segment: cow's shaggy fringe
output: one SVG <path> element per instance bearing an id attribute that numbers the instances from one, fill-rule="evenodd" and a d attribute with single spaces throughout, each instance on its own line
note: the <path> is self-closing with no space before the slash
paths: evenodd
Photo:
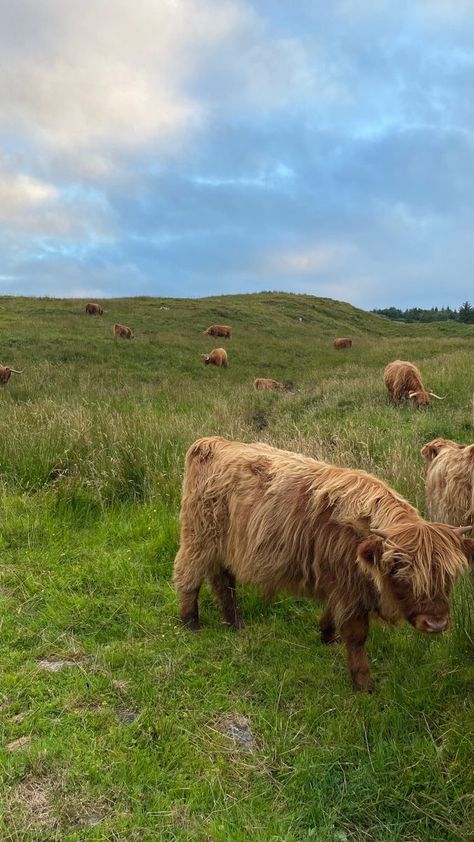
<path id="1" fill-rule="evenodd" d="M 429 515 L 432 519 L 445 523 L 456 523 L 467 526 L 474 523 L 474 444 L 465 446 L 449 440 L 438 438 L 428 443 L 422 448 L 421 452 L 427 464 L 426 485 L 427 504 Z"/>

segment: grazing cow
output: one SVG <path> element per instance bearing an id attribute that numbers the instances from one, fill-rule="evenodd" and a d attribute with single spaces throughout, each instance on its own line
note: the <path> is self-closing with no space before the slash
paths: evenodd
<path id="1" fill-rule="evenodd" d="M 90 302 L 86 304 L 85 310 L 86 314 L 93 315 L 103 315 L 103 309 L 99 304 Z"/>
<path id="2" fill-rule="evenodd" d="M 429 405 L 432 397 L 440 400 L 444 399 L 434 393 L 434 392 L 426 390 L 423 384 L 420 371 L 415 365 L 407 361 L 395 360 L 387 365 L 384 370 L 384 383 L 394 403 L 398 404 L 405 399 L 410 399 L 417 408 L 425 407 Z"/>
<path id="3" fill-rule="evenodd" d="M 474 444 L 468 445 L 462 445 L 447 439 L 437 438 L 427 444 L 421 449 L 421 453 L 426 463 L 426 495 L 429 517 L 433 520 L 444 523 L 455 522 L 465 526 L 474 524 Z"/>
<path id="4" fill-rule="evenodd" d="M 126 339 L 130 339 L 134 338 L 134 334 L 130 328 L 124 325 L 115 323 L 113 327 L 113 336 Z"/>
<path id="5" fill-rule="evenodd" d="M 349 338 L 339 338 L 335 339 L 333 344 L 335 349 L 338 349 L 351 348 L 353 340 Z"/>
<path id="6" fill-rule="evenodd" d="M 277 381 L 273 379 L 267 378 L 257 378 L 254 382 L 254 386 L 257 391 L 268 390 L 284 391 L 285 389 L 284 385 Z"/>
<path id="7" fill-rule="evenodd" d="M 16 370 L 4 365 L 0 365 L 0 384 L 6 384 L 9 380 L 11 376 L 11 373 L 23 373 L 23 370 Z"/>
<path id="8" fill-rule="evenodd" d="M 228 361 L 227 352 L 222 348 L 218 348 L 213 350 L 208 354 L 202 355 L 204 364 L 207 365 L 213 365 L 219 367 L 227 367 Z"/>
<path id="9" fill-rule="evenodd" d="M 187 452 L 182 497 L 180 545 L 174 564 L 174 581 L 180 600 L 180 620 L 191 629 L 199 628 L 198 593 L 206 578 L 221 605 L 225 622 L 239 628 L 242 623 L 236 604 L 236 581 L 256 585 L 268 597 L 283 590 L 327 603 L 320 624 L 322 641 L 331 644 L 339 631 L 345 643 L 354 690 L 374 689 L 364 645 L 369 631 L 369 616 L 374 613 L 393 623 L 405 619 L 418 630 L 430 633 L 445 631 L 449 621 L 448 598 L 453 584 L 474 559 L 474 540 L 463 538 L 463 528 L 426 522 L 411 505 L 379 479 L 362 471 L 332 466 L 301 455 L 276 449 L 264 444 L 245 444 L 210 436 L 196 441 Z"/>
<path id="10" fill-rule="evenodd" d="M 228 338 L 231 338 L 232 330 L 231 326 L 225 325 L 215 324 L 208 327 L 203 333 L 203 335 L 208 336 Z"/>

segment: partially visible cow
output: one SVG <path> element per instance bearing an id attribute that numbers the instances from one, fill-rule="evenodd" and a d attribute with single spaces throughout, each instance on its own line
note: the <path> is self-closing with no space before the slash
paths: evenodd
<path id="1" fill-rule="evenodd" d="M 351 348 L 354 341 L 350 338 L 338 338 L 336 339 L 335 339 L 333 344 L 335 349 Z"/>
<path id="2" fill-rule="evenodd" d="M 202 355 L 204 364 L 207 365 L 213 365 L 219 367 L 227 367 L 228 361 L 227 352 L 222 348 L 218 348 L 213 350 L 208 354 Z"/>
<path id="3" fill-rule="evenodd" d="M 425 407 L 429 405 L 432 397 L 440 400 L 444 399 L 424 387 L 419 369 L 412 363 L 407 361 L 395 360 L 387 365 L 384 370 L 384 382 L 390 396 L 394 403 L 398 404 L 404 400 L 411 400 L 417 408 Z"/>
<path id="4" fill-rule="evenodd" d="M 103 309 L 99 304 L 90 302 L 86 304 L 85 310 L 86 314 L 93 315 L 103 315 Z"/>
<path id="5" fill-rule="evenodd" d="M 267 378 L 257 378 L 254 382 L 254 386 L 257 391 L 268 390 L 284 391 L 285 389 L 284 385 L 277 381 L 273 379 Z"/>
<path id="6" fill-rule="evenodd" d="M 203 335 L 208 336 L 216 337 L 231 338 L 232 330 L 231 326 L 225 325 L 215 324 L 208 327 L 203 333 Z"/>
<path id="7" fill-rule="evenodd" d="M 23 373 L 23 370 L 17 370 L 13 369 L 8 366 L 0 365 L 0 384 L 6 384 L 9 380 L 11 376 L 11 373 Z"/>
<path id="8" fill-rule="evenodd" d="M 127 326 L 120 324 L 115 323 L 113 327 L 113 336 L 126 339 L 131 339 L 135 337 L 131 329 Z"/>
<path id="9" fill-rule="evenodd" d="M 444 523 L 455 522 L 466 526 L 474 524 L 474 444 L 468 445 L 462 445 L 447 439 L 437 438 L 427 444 L 421 449 L 421 453 L 426 463 L 426 492 L 427 506 L 430 519 Z"/>
<path id="10" fill-rule="evenodd" d="M 426 522 L 408 502 L 377 478 L 363 471 L 337 467 L 263 444 L 244 444 L 214 436 L 196 441 L 187 452 L 182 496 L 180 546 L 174 564 L 174 581 L 180 601 L 180 619 L 191 629 L 199 628 L 198 594 L 206 578 L 221 605 L 225 622 L 239 628 L 242 624 L 236 602 L 236 581 L 256 585 L 268 597 L 282 590 L 327 603 L 320 622 L 322 642 L 331 643 L 339 631 L 345 643 L 354 689 L 371 691 L 373 687 L 365 646 L 371 614 L 377 614 L 392 623 L 405 619 L 418 630 L 428 633 L 442 632 L 449 626 L 449 595 L 454 583 L 474 559 L 474 540 L 462 538 L 465 529 Z"/>

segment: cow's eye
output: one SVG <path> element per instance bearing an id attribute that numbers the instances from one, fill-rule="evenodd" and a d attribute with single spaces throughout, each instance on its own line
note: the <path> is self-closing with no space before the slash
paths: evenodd
<path id="1" fill-rule="evenodd" d="M 400 556 L 394 556 L 390 569 L 390 575 L 395 576 L 402 570 L 405 565 L 406 561 Z"/>

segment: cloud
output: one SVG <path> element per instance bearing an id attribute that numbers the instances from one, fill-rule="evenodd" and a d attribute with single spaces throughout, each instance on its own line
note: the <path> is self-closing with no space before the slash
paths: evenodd
<path id="1" fill-rule="evenodd" d="M 4 71 L 0 78 L 0 240 L 3 289 L 65 294 L 91 290 L 90 294 L 202 294 L 279 287 L 344 297 L 368 307 L 390 303 L 437 303 L 449 284 L 450 303 L 469 297 L 474 183 L 474 6 L 462 0 L 455 4 L 437 0 L 395 6 L 388 0 L 338 0 L 325 6 L 306 0 L 292 6 L 268 0 L 115 0 L 84 0 L 79 4 L 50 0 L 21 0 L 4 8 L 0 36 Z"/>

